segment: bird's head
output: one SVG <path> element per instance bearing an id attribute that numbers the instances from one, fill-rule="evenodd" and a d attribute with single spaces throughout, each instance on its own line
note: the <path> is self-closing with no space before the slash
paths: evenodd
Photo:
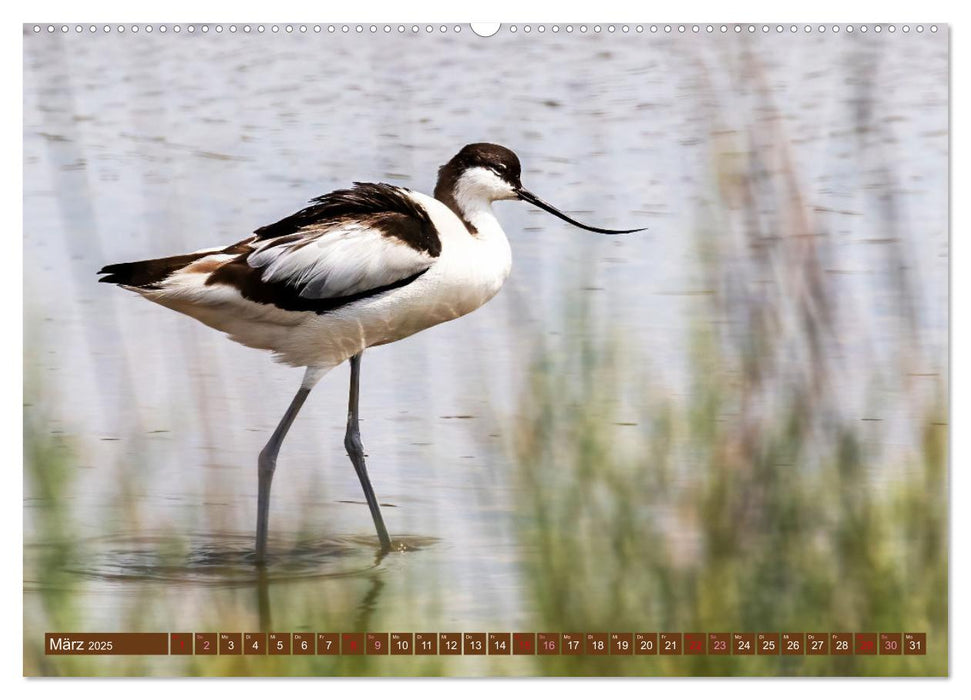
<path id="1" fill-rule="evenodd" d="M 498 200 L 520 200 L 528 202 L 579 228 L 605 234 L 619 234 L 635 232 L 643 229 L 616 230 L 593 227 L 580 223 L 525 189 L 521 182 L 521 167 L 519 159 L 514 152 L 500 145 L 487 143 L 467 144 L 447 163 L 440 168 L 434 197 L 459 210 L 458 214 L 463 215 Z"/>

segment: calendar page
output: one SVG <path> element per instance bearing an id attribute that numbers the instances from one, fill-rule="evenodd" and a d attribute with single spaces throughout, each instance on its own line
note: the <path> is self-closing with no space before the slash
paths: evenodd
<path id="1" fill-rule="evenodd" d="M 23 672 L 25 676 L 944 676 L 948 675 L 949 420 L 949 28 L 946 24 L 360 23 L 86 23 L 23 24 Z"/>

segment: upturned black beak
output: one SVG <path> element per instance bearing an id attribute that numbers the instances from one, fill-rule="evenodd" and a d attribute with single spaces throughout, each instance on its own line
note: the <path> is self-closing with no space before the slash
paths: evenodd
<path id="1" fill-rule="evenodd" d="M 524 188 L 520 187 L 516 189 L 516 193 L 521 200 L 528 202 L 579 228 L 597 233 L 613 235 L 618 234 L 624 234 L 647 230 L 643 228 L 623 230 L 617 230 L 594 227 L 578 222 L 548 203 L 544 201 Z"/>

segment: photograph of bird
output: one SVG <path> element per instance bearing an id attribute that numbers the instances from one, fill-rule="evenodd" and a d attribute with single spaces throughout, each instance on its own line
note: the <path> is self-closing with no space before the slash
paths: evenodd
<path id="1" fill-rule="evenodd" d="M 642 229 L 614 230 L 584 225 L 526 190 L 522 185 L 520 160 L 511 150 L 495 144 L 477 143 L 465 146 L 440 169 L 433 197 L 390 184 L 362 183 L 317 197 L 304 209 L 260 229 L 239 243 L 165 258 L 107 265 L 100 271 L 100 282 L 116 284 L 159 304 L 192 317 L 249 347 L 271 351 L 279 362 L 306 369 L 302 384 L 258 459 L 258 496 L 255 559 L 258 566 L 266 563 L 270 489 L 281 444 L 313 387 L 329 371 L 349 359 L 350 381 L 345 446 L 363 489 L 383 552 L 393 546 L 367 472 L 359 425 L 359 389 L 362 355 L 366 348 L 387 344 L 474 311 L 495 296 L 511 272 L 511 247 L 491 205 L 498 200 L 526 201 L 579 228 L 602 234 L 628 234 Z"/>

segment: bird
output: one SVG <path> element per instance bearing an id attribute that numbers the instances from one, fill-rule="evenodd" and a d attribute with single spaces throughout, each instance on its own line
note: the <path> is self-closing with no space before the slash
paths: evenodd
<path id="1" fill-rule="evenodd" d="M 278 362 L 305 370 L 299 389 L 256 461 L 258 486 L 255 564 L 266 566 L 270 492 L 280 446 L 309 394 L 326 373 L 349 360 L 350 382 L 344 446 L 361 483 L 382 553 L 393 548 L 368 474 L 359 425 L 359 392 L 362 355 L 366 349 L 391 343 L 472 312 L 495 296 L 511 272 L 511 246 L 491 206 L 498 200 L 523 200 L 581 229 L 602 234 L 630 234 L 644 229 L 613 230 L 582 224 L 522 187 L 520 160 L 512 150 L 494 143 L 469 143 L 439 169 L 433 196 L 390 184 L 355 182 L 351 188 L 336 190 L 310 200 L 308 206 L 276 222 L 256 229 L 250 236 L 234 244 L 170 257 L 106 265 L 99 272 L 99 282 L 114 284 L 220 331 L 244 346 L 270 351 Z"/>

